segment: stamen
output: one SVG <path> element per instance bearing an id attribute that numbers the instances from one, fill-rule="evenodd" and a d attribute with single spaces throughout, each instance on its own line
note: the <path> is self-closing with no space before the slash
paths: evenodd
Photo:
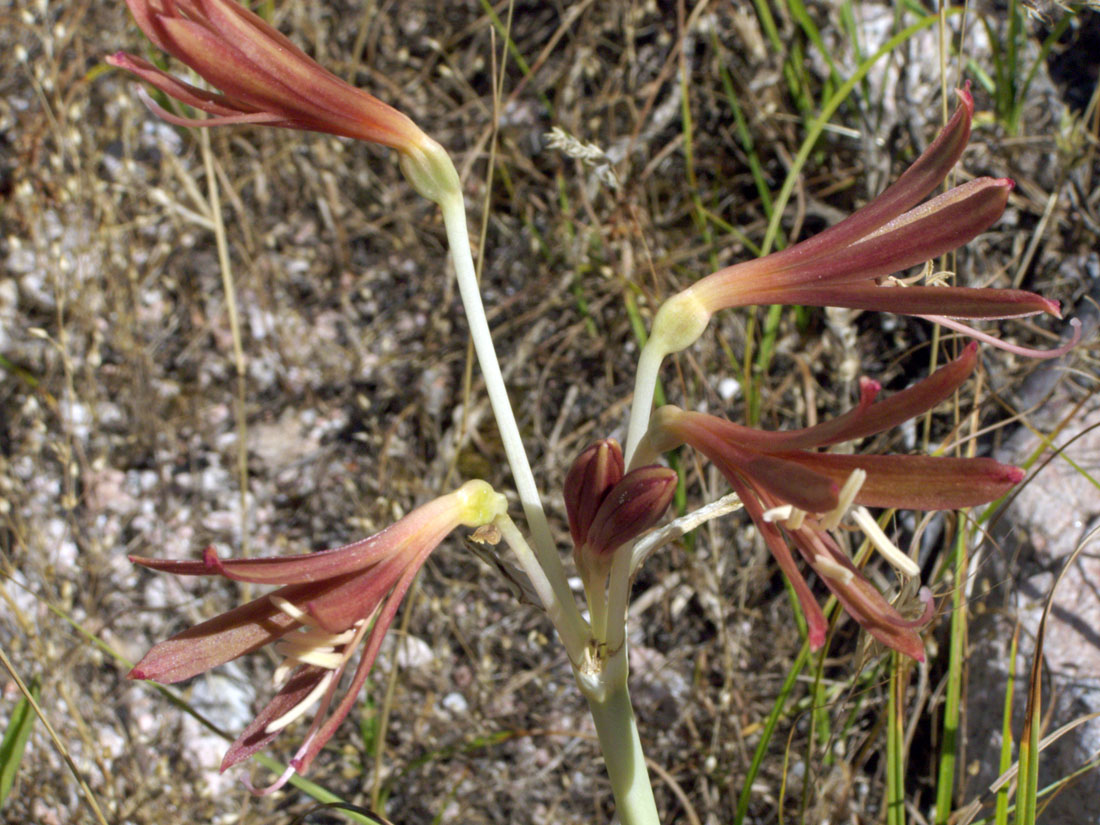
<path id="1" fill-rule="evenodd" d="M 291 673 L 302 663 L 294 657 L 286 657 L 283 661 L 276 669 L 272 677 L 273 684 L 277 689 L 281 689 L 289 679 Z"/>
<path id="2" fill-rule="evenodd" d="M 270 594 L 269 599 L 274 607 L 290 617 L 304 624 L 313 624 L 308 614 L 284 598 Z"/>
<path id="3" fill-rule="evenodd" d="M 768 523 L 772 523 L 776 521 L 787 522 L 792 516 L 794 509 L 793 505 L 787 504 L 771 508 L 765 511 L 762 516 L 764 521 Z"/>
<path id="4" fill-rule="evenodd" d="M 820 521 L 820 527 L 824 530 L 834 530 L 839 524 L 841 519 L 851 506 L 866 479 L 866 471 L 857 468 L 853 470 L 839 492 L 837 506 L 822 517 Z"/>
<path id="5" fill-rule="evenodd" d="M 297 642 L 307 642 L 318 646 L 322 645 L 337 646 L 346 644 L 352 640 L 358 627 L 361 622 L 358 622 L 349 629 L 338 634 L 331 634 L 318 628 L 312 628 L 300 631 L 292 637 Z"/>
<path id="6" fill-rule="evenodd" d="M 335 675 L 334 671 L 329 671 L 322 677 L 318 683 L 309 693 L 306 697 L 284 714 L 271 722 L 265 728 L 265 734 L 275 733 L 282 730 L 307 712 L 312 705 L 321 697 L 331 683 Z"/>
<path id="7" fill-rule="evenodd" d="M 852 514 L 853 519 L 876 549 L 900 572 L 909 577 L 916 577 L 920 575 L 920 567 L 894 544 L 881 529 L 876 521 L 865 507 L 857 507 Z"/>
<path id="8" fill-rule="evenodd" d="M 320 647 L 316 648 L 307 647 L 301 648 L 281 642 L 276 644 L 275 649 L 277 654 L 293 658 L 303 664 L 310 664 L 330 670 L 337 668 L 343 661 L 343 653 L 334 652 L 331 648 Z"/>
<path id="9" fill-rule="evenodd" d="M 820 554 L 814 557 L 814 568 L 819 574 L 838 582 L 844 585 L 848 585 L 854 578 L 854 573 L 825 554 Z"/>

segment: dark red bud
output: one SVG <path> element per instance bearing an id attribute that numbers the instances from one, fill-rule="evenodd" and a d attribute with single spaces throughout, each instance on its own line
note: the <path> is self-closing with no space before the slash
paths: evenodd
<path id="1" fill-rule="evenodd" d="M 587 536 L 587 549 L 597 556 L 608 555 L 621 546 L 630 542 L 654 526 L 662 517 L 675 492 L 678 476 L 672 469 L 655 465 L 632 470 L 607 494 L 592 521 Z"/>
<path id="2" fill-rule="evenodd" d="M 563 493 L 571 534 L 575 547 L 580 547 L 585 543 L 595 516 L 608 493 L 623 477 L 625 465 L 621 447 L 615 439 L 603 439 L 587 447 L 574 462 L 565 479 Z"/>

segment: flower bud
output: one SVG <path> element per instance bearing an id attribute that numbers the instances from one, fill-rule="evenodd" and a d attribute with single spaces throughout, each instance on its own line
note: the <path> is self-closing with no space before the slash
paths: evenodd
<path id="1" fill-rule="evenodd" d="M 633 470 L 620 480 L 605 496 L 590 525 L 585 546 L 588 552 L 597 556 L 609 556 L 618 548 L 632 541 L 654 526 L 662 517 L 675 492 L 678 479 L 676 472 L 666 467 L 654 465 Z"/>
<path id="2" fill-rule="evenodd" d="M 623 455 L 619 443 L 613 439 L 603 439 L 587 447 L 574 462 L 565 479 L 563 493 L 571 534 L 575 547 L 579 547 L 585 544 L 594 518 L 608 492 L 622 479 L 625 467 Z"/>

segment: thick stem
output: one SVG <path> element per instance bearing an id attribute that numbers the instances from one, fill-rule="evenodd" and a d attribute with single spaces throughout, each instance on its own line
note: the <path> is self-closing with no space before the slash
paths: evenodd
<path id="1" fill-rule="evenodd" d="M 620 825 L 660 825 L 659 819 L 627 685 L 626 649 L 624 645 L 615 655 L 603 662 L 603 668 L 596 674 L 575 673 L 577 681 L 588 702 L 597 732 L 616 803 L 616 810 Z"/>

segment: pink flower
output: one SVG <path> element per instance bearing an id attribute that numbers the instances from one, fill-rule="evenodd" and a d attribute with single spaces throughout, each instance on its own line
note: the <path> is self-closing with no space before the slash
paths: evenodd
<path id="1" fill-rule="evenodd" d="M 821 233 L 781 251 L 721 269 L 692 285 L 669 302 L 677 314 L 692 306 L 697 314 L 696 325 L 720 309 L 749 305 L 790 304 L 843 307 L 920 316 L 1021 354 L 1048 357 L 1066 352 L 1076 341 L 1048 353 L 1009 346 L 953 319 L 1013 318 L 1044 312 L 1061 318 L 1058 302 L 1021 290 L 907 285 L 887 276 L 965 245 L 1002 216 L 1013 181 L 986 177 L 974 179 L 920 204 L 943 181 L 960 156 L 969 138 L 974 101 L 967 89 L 957 91 L 961 104 L 939 136 L 900 178 L 866 206 Z"/>
<path id="2" fill-rule="evenodd" d="M 120 51 L 106 59 L 110 64 L 129 71 L 179 101 L 213 116 L 205 119 L 179 117 L 150 102 L 150 106 L 162 118 L 177 125 L 202 127 L 237 123 L 264 124 L 329 133 L 385 145 L 409 153 L 429 140 L 411 119 L 366 92 L 353 87 L 316 63 L 291 41 L 251 11 L 233 0 L 126 0 L 135 20 L 152 42 L 194 70 L 221 93 L 204 90 L 180 80 L 143 59 Z"/>
<path id="3" fill-rule="evenodd" d="M 402 599 L 421 566 L 446 535 L 460 525 L 481 526 L 505 511 L 505 500 L 483 482 L 474 481 L 419 508 L 378 534 L 341 548 L 295 556 L 236 560 L 219 558 L 213 548 L 205 549 L 202 561 L 168 561 L 131 556 L 133 562 L 147 568 L 179 575 L 206 575 L 280 587 L 274 591 L 180 633 L 154 646 L 127 676 L 174 684 L 272 643 L 284 660 L 272 678 L 280 690 L 231 746 L 220 767 L 223 771 L 268 745 L 284 729 L 320 702 L 314 719 L 287 772 L 264 793 L 280 788 L 293 772 L 303 773 L 352 709 Z M 351 659 L 365 638 L 365 646 L 341 700 L 332 708 L 342 677 L 348 672 Z"/>
<path id="4" fill-rule="evenodd" d="M 836 454 L 813 449 L 876 434 L 924 413 L 954 392 L 971 373 L 977 361 L 977 344 L 972 344 L 960 357 L 921 382 L 876 404 L 879 384 L 863 378 L 859 406 L 840 417 L 802 430 L 771 432 L 745 427 L 705 414 L 666 407 L 656 412 L 645 449 L 662 452 L 684 442 L 703 453 L 725 475 L 797 594 L 808 623 L 810 643 L 817 648 L 825 641 L 826 622 L 790 551 L 792 544 L 855 620 L 880 642 L 913 658 L 923 661 L 923 646 L 918 629 L 931 618 L 931 594 L 922 589 L 926 614 L 915 620 L 904 620 L 862 576 L 830 533 L 855 504 L 852 518 L 881 552 L 907 575 L 919 575 L 919 568 L 891 543 L 864 507 L 934 510 L 977 506 L 997 498 L 1023 478 L 1021 470 L 984 458 Z"/>

